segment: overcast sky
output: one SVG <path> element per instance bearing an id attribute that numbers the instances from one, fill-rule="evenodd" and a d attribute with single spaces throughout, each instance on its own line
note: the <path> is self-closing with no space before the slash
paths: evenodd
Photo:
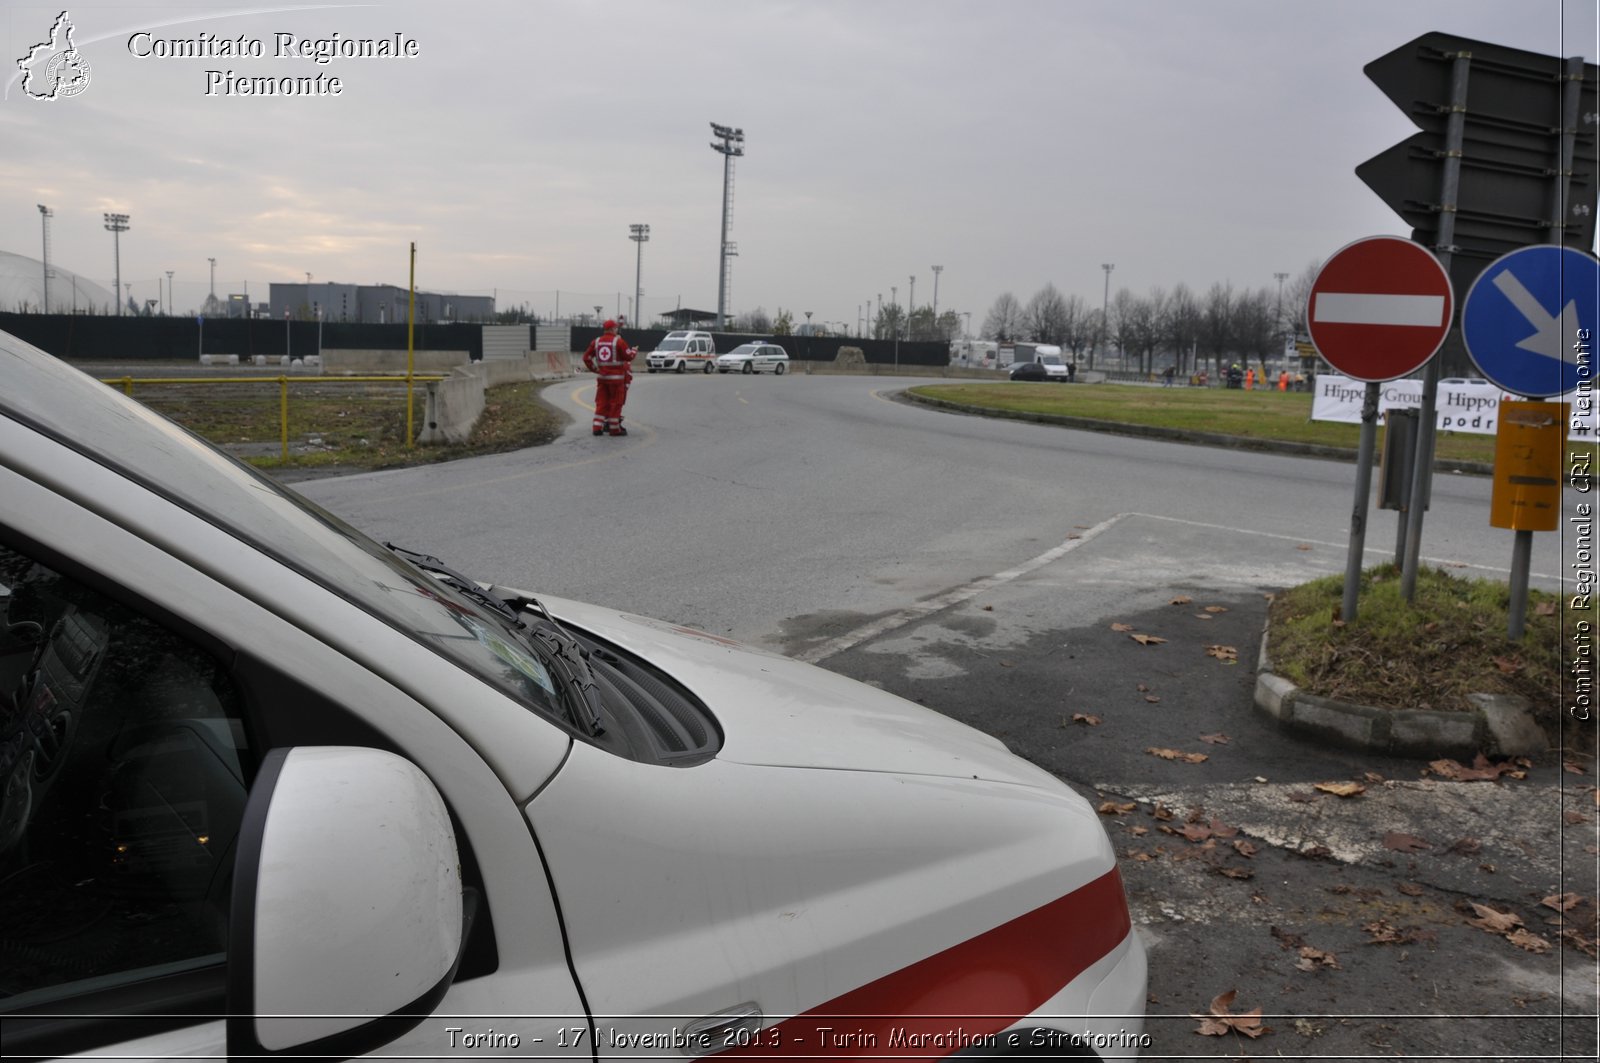
<path id="1" fill-rule="evenodd" d="M 132 216 L 121 242 L 122 277 L 147 299 L 172 269 L 179 312 L 200 304 L 215 256 L 218 294 L 293 280 L 406 284 L 408 241 L 418 243 L 418 288 L 490 294 L 549 314 L 560 289 L 563 310 L 625 307 L 636 282 L 631 222 L 652 226 L 643 256 L 644 309 L 715 308 L 723 159 L 709 148 L 711 121 L 744 128 L 746 155 L 736 162 L 730 313 L 783 308 L 851 326 L 877 297 L 932 301 L 935 263 L 940 265 L 939 307 L 971 312 L 975 328 L 1000 292 L 1026 299 L 1047 282 L 1099 305 L 1107 262 L 1112 290 L 1223 283 L 1268 288 L 1360 236 L 1410 232 L 1352 171 L 1415 129 L 1361 72 L 1364 64 L 1430 30 L 1594 61 L 1598 26 L 1593 0 L 1042 0 L 874 2 L 475 0 L 286 6 L 75 3 L 67 7 L 91 82 L 78 96 L 45 102 L 26 97 L 15 61 L 47 36 L 62 7 L 8 1 L 0 19 L 6 97 L 0 103 L 0 250 L 41 257 L 40 202 L 53 208 L 52 261 L 111 287 L 113 250 L 103 211 Z M 415 40 L 415 58 L 273 59 L 277 35 Z M 339 77 L 342 94 L 288 98 L 207 95 L 209 69 L 244 77 Z M 261 40 L 264 58 L 137 56 L 151 41 L 194 40 L 201 35 Z"/>

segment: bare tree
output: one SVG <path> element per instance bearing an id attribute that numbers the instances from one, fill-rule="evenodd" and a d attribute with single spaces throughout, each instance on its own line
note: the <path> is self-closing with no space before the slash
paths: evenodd
<path id="1" fill-rule="evenodd" d="M 772 332 L 773 323 L 771 318 L 763 307 L 758 307 L 738 316 L 732 322 L 733 327 L 736 332 L 751 334 Z"/>
<path id="2" fill-rule="evenodd" d="M 1213 371 L 1220 375 L 1224 358 L 1234 346 L 1233 317 L 1235 300 L 1233 294 L 1231 284 L 1213 283 L 1206 296 L 1200 315 L 1199 341 L 1200 347 L 1211 359 Z"/>
<path id="3" fill-rule="evenodd" d="M 1091 348 L 1099 329 L 1099 315 L 1080 295 L 1074 294 L 1064 298 L 1064 326 L 1062 343 L 1072 353 L 1074 363 L 1080 354 Z"/>
<path id="4" fill-rule="evenodd" d="M 1059 344 L 1063 341 L 1066 329 L 1066 313 L 1065 300 L 1053 284 L 1048 284 L 1031 298 L 1025 311 L 1025 327 L 1032 340 L 1042 343 Z"/>
<path id="5" fill-rule="evenodd" d="M 1264 379 L 1267 370 L 1266 359 L 1277 351 L 1279 334 L 1276 324 L 1275 295 L 1263 286 L 1253 292 L 1241 293 L 1235 303 L 1234 330 L 1237 349 L 1249 359 L 1253 357 L 1260 367 Z"/>
<path id="6" fill-rule="evenodd" d="M 1194 369 L 1190 355 L 1197 348 L 1200 328 L 1201 311 L 1195 296 L 1186 285 L 1181 283 L 1174 288 L 1167 300 L 1161 320 L 1161 330 L 1164 343 L 1172 353 L 1172 363 L 1177 374 L 1188 376 Z"/>
<path id="7" fill-rule="evenodd" d="M 873 328 L 873 337 L 877 339 L 891 339 L 898 335 L 904 338 L 906 320 L 904 311 L 896 302 L 885 305 L 880 304 Z"/>
<path id="8" fill-rule="evenodd" d="M 1021 304 L 1011 292 L 1004 292 L 997 298 L 986 316 L 981 333 L 983 337 L 1000 341 L 1012 341 L 1023 335 L 1025 314 Z"/>

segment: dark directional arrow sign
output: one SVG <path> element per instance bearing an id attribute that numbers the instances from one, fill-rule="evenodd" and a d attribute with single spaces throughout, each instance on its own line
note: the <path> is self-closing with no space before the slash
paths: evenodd
<path id="1" fill-rule="evenodd" d="M 1597 114 L 1600 110 L 1600 73 L 1594 64 L 1583 64 L 1573 148 L 1564 202 L 1555 202 L 1553 177 L 1558 173 L 1568 65 L 1566 59 L 1431 32 L 1365 66 L 1368 77 L 1419 126 L 1421 132 L 1357 167 L 1357 175 L 1420 233 L 1434 232 L 1445 204 L 1439 203 L 1445 128 L 1450 115 L 1451 64 L 1458 53 L 1471 56 L 1457 202 L 1455 243 L 1465 250 L 1482 250 L 1490 259 L 1513 247 L 1548 242 L 1550 225 L 1559 217 L 1565 236 L 1561 243 L 1587 250 L 1593 245 L 1596 229 Z"/>
<path id="2" fill-rule="evenodd" d="M 1467 291 L 1487 264 L 1519 247 L 1554 242 L 1588 251 L 1596 234 L 1596 199 L 1600 184 L 1600 71 L 1597 66 L 1440 33 L 1428 33 L 1366 65 L 1367 76 L 1420 128 L 1418 133 L 1355 168 L 1357 175 L 1412 227 L 1415 241 L 1438 247 L 1441 222 L 1447 215 L 1453 219 L 1449 272 L 1456 292 Z M 1468 57 L 1459 176 L 1453 203 L 1443 203 L 1446 133 L 1451 114 L 1453 64 L 1458 55 Z M 1443 356 L 1449 372 L 1466 369 L 1459 337 L 1452 336 Z M 1566 88 L 1572 71 L 1580 75 L 1576 111 L 1569 111 Z"/>

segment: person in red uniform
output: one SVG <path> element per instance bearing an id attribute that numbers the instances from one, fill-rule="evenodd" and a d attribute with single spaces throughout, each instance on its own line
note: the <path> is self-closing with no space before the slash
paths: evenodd
<path id="1" fill-rule="evenodd" d="M 636 352 L 617 332 L 617 322 L 608 319 L 604 322 L 603 333 L 589 344 L 583 356 L 584 367 L 598 376 L 593 424 L 593 435 L 626 436 L 627 432 L 622 423 L 622 410 L 632 375 L 631 368 Z"/>

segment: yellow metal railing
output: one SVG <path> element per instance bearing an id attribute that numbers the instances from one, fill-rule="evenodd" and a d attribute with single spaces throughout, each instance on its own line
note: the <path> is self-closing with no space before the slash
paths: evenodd
<path id="1" fill-rule="evenodd" d="M 289 384 L 336 385 L 350 383 L 384 383 L 405 385 L 408 416 L 406 447 L 412 446 L 410 413 L 412 405 L 413 382 L 435 382 L 446 378 L 438 375 L 420 376 L 407 373 L 407 376 L 383 376 L 293 377 L 288 376 L 144 378 L 126 376 L 118 378 L 101 378 L 102 383 L 121 387 L 126 395 L 133 397 L 135 385 L 165 386 L 169 385 L 276 384 L 280 392 L 279 408 L 281 455 L 284 462 L 288 460 L 288 434 Z"/>

